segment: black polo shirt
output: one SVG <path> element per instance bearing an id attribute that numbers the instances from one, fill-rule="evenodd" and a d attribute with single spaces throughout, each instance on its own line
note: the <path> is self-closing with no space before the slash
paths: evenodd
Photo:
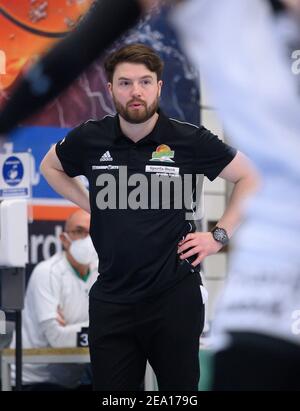
<path id="1" fill-rule="evenodd" d="M 66 174 L 71 177 L 82 175 L 86 176 L 89 182 L 91 213 L 91 236 L 96 250 L 99 256 L 99 277 L 91 292 L 92 297 L 107 301 L 121 303 L 132 303 L 150 298 L 173 286 L 185 276 L 190 274 L 191 266 L 178 258 L 177 251 L 178 242 L 188 233 L 195 230 L 194 223 L 187 219 L 187 212 L 192 202 L 185 207 L 186 186 L 191 192 L 195 191 L 197 176 L 205 175 L 213 181 L 232 160 L 237 151 L 225 144 L 207 129 L 169 119 L 160 111 L 156 126 L 150 134 L 135 143 L 123 134 L 120 128 L 118 116 L 108 116 L 99 121 L 89 121 L 72 130 L 65 138 L 56 145 L 56 152 Z M 191 177 L 185 181 L 186 176 Z"/>

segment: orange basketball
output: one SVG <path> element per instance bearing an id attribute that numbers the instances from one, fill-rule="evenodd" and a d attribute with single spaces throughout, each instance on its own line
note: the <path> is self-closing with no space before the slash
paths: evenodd
<path id="1" fill-rule="evenodd" d="M 14 81 L 24 66 L 29 63 L 31 59 L 36 59 L 41 52 L 52 45 L 57 39 L 62 37 L 71 29 L 75 26 L 78 21 L 79 17 L 85 13 L 91 4 L 93 0 L 31 0 L 0 0 L 0 47 L 1 55 L 5 57 L 5 70 L 2 70 L 0 76 L 0 89 L 7 89 Z"/>

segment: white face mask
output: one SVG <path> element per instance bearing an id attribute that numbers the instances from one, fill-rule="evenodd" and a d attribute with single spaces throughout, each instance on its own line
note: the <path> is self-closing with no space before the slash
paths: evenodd
<path id="1" fill-rule="evenodd" d="M 96 253 L 90 236 L 89 235 L 83 239 L 71 240 L 69 236 L 66 234 L 68 238 L 71 243 L 70 247 L 68 251 L 69 251 L 71 255 L 79 264 L 88 265 L 95 259 L 96 255 Z"/>

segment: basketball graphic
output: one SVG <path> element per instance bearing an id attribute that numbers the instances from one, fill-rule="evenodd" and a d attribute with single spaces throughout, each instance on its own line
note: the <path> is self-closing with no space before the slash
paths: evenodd
<path id="1" fill-rule="evenodd" d="M 0 51 L 5 54 L 5 73 L 0 76 L 0 89 L 4 90 L 10 87 L 14 82 L 22 70 L 36 60 L 41 53 L 52 45 L 54 41 L 66 35 L 71 29 L 75 27 L 79 19 L 87 10 L 91 4 L 93 0 L 53 0 L 49 1 L 41 0 L 30 1 L 10 0 L 0 0 Z"/>

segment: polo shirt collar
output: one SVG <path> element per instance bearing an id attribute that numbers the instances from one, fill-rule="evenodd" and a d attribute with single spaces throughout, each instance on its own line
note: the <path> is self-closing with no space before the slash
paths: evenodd
<path id="1" fill-rule="evenodd" d="M 160 108 L 158 111 L 159 116 L 154 128 L 151 132 L 151 133 L 146 136 L 140 140 L 136 143 L 132 142 L 134 144 L 136 144 L 141 143 L 145 141 L 149 141 L 149 140 L 159 144 L 163 143 L 162 142 L 162 138 L 164 138 L 166 134 L 164 131 L 167 128 L 168 124 L 168 119 L 164 114 Z M 130 140 L 129 138 L 124 135 L 121 129 L 120 124 L 119 117 L 117 113 L 115 116 L 115 122 L 114 126 L 115 130 L 115 142 L 124 141 L 124 139 L 126 140 Z"/>

